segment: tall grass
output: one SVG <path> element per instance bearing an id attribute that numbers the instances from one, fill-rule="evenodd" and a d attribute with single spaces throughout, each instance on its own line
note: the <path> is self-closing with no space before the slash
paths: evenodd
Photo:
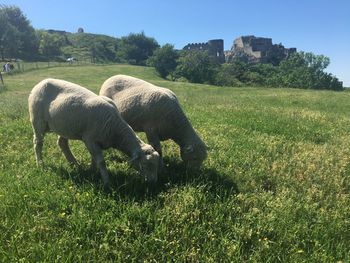
<path id="1" fill-rule="evenodd" d="M 350 115 L 350 92 L 315 91 L 284 89 L 228 88 L 165 81 L 156 76 L 152 68 L 115 65 L 109 66 L 60 67 L 43 69 L 4 77 L 6 89 L 0 96 L 0 262 L 89 262 L 141 261 L 146 262 L 346 262 L 350 262 Z M 112 179 L 113 193 L 108 195 L 102 191 L 99 175 L 89 171 L 89 155 L 81 142 L 72 142 L 72 149 L 81 164 L 76 169 L 69 166 L 56 145 L 56 137 L 52 133 L 46 136 L 44 146 L 45 168 L 36 168 L 32 144 L 32 134 L 27 111 L 27 97 L 32 87 L 45 77 L 60 78 L 77 83 L 97 92 L 105 79 L 119 73 L 132 75 L 171 89 L 176 93 L 194 127 L 211 149 L 201 171 L 186 170 L 181 161 L 178 147 L 170 141 L 163 143 L 166 168 L 155 188 L 149 188 L 135 171 L 128 167 L 126 157 L 119 152 L 108 150 L 105 154 Z"/>

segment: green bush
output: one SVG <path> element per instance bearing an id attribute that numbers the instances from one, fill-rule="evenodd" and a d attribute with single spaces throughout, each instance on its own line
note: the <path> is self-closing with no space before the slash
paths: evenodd
<path id="1" fill-rule="evenodd" d="M 294 54 L 287 59 L 281 62 L 279 66 L 274 66 L 271 64 L 248 64 L 237 60 L 230 63 L 224 64 L 217 68 L 214 80 L 214 84 L 222 86 L 257 86 L 280 87 L 315 89 L 343 90 L 342 82 L 341 82 L 333 75 L 324 71 L 330 62 L 328 58 L 322 55 L 315 55 L 311 53 L 298 52 Z"/>
<path id="2" fill-rule="evenodd" d="M 148 63 L 155 68 L 162 78 L 166 78 L 169 74 L 173 73 L 176 68 L 177 64 L 178 54 L 174 48 L 174 46 L 170 44 L 167 44 L 162 47 L 158 49 L 154 52 L 152 57 L 149 58 Z"/>
<path id="3" fill-rule="evenodd" d="M 152 56 L 154 51 L 160 46 L 155 39 L 147 36 L 143 32 L 136 34 L 132 33 L 125 37 L 122 37 L 118 46 L 117 55 L 123 59 L 131 64 L 141 65 L 145 65 L 148 58 Z"/>
<path id="4" fill-rule="evenodd" d="M 215 75 L 215 81 L 214 79 L 215 84 L 221 86 L 225 86 L 238 87 L 243 86 L 243 83 L 239 80 L 237 75 L 234 73 L 236 73 L 233 67 L 233 64 L 223 64 L 217 71 Z"/>
<path id="5" fill-rule="evenodd" d="M 176 69 L 176 75 L 184 77 L 191 82 L 196 83 L 214 83 L 216 68 L 217 67 L 216 63 L 212 61 L 207 52 L 197 51 L 189 51 L 191 52 L 186 52 L 180 57 L 178 61 L 178 65 Z"/>

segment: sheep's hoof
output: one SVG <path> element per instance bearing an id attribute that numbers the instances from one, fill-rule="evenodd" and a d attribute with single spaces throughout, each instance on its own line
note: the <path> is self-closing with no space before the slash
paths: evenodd
<path id="1" fill-rule="evenodd" d="M 45 167 L 45 165 L 43 161 L 37 161 L 36 164 L 37 164 L 37 168 L 42 169 L 46 168 Z"/>
<path id="2" fill-rule="evenodd" d="M 160 160 L 158 166 L 158 173 L 161 173 L 164 168 L 164 164 L 162 160 Z"/>
<path id="3" fill-rule="evenodd" d="M 79 166 L 78 162 L 69 162 L 69 165 L 72 167 L 78 167 Z"/>
<path id="4" fill-rule="evenodd" d="M 42 167 L 44 165 L 43 160 L 37 160 L 36 163 L 37 167 Z"/>
<path id="5" fill-rule="evenodd" d="M 112 192 L 112 187 L 111 189 L 110 185 L 103 185 L 103 191 L 107 194 L 111 194 Z"/>
<path id="6" fill-rule="evenodd" d="M 90 165 L 90 169 L 92 172 L 96 172 L 98 170 L 96 165 L 92 164 Z"/>
<path id="7" fill-rule="evenodd" d="M 109 194 L 112 193 L 112 189 L 109 183 L 105 184 L 107 183 L 104 183 L 103 188 L 103 190 L 104 192 Z"/>
<path id="8" fill-rule="evenodd" d="M 152 193 L 157 192 L 155 191 L 159 188 L 158 187 L 157 181 L 147 181 L 146 183 L 147 192 Z"/>

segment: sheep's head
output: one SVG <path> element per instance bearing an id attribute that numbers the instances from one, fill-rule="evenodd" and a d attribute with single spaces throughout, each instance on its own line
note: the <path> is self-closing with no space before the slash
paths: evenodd
<path id="1" fill-rule="evenodd" d="M 201 144 L 187 145 L 181 148 L 181 157 L 188 167 L 195 168 L 199 168 L 203 162 L 207 157 L 207 146 L 203 143 L 199 143 Z"/>
<path id="2" fill-rule="evenodd" d="M 158 169 L 159 165 L 160 157 L 157 151 L 155 151 L 153 147 L 147 144 L 145 144 L 141 147 L 141 151 L 135 153 L 130 162 L 133 167 L 141 173 L 141 174 L 148 182 L 153 183 L 157 182 L 158 178 Z"/>

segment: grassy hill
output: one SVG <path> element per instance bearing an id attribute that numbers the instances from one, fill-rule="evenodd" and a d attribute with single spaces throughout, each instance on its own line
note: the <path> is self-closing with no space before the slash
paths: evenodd
<path id="1" fill-rule="evenodd" d="M 81 62 L 88 63 L 92 62 L 94 63 L 119 62 L 120 58 L 117 58 L 117 47 L 120 39 L 102 34 L 82 33 L 73 33 L 57 30 L 36 30 L 40 41 L 40 45 L 39 49 L 41 56 L 36 60 L 45 60 L 64 61 L 68 58 L 73 57 Z"/>
<path id="2" fill-rule="evenodd" d="M 238 262 L 350 262 L 350 256 L 350 114 L 350 93 L 288 89 L 230 88 L 165 81 L 156 76 L 152 68 L 121 65 L 62 67 L 50 68 L 4 77 L 6 91 L 0 93 L 0 262 L 36 261 L 99 262 L 113 261 Z M 33 86 L 46 77 L 60 78 L 80 84 L 96 92 L 106 78 L 119 73 L 132 75 L 171 89 L 175 92 L 192 124 L 210 148 L 209 155 L 201 171 L 189 171 L 182 165 L 178 147 L 170 141 L 163 143 L 166 168 L 155 188 L 150 190 L 136 172 L 127 166 L 127 157 L 113 150 L 106 151 L 106 161 L 112 177 L 114 194 L 108 195 L 102 191 L 98 174 L 90 173 L 89 167 L 90 157 L 81 142 L 71 142 L 72 150 L 81 164 L 80 168 L 70 168 L 56 144 L 56 135 L 50 134 L 45 137 L 44 150 L 45 169 L 37 168 L 32 147 L 32 132 L 27 111 L 27 97 Z"/>
<path id="3" fill-rule="evenodd" d="M 115 61 L 116 57 L 116 48 L 118 41 L 116 38 L 105 35 L 85 33 L 75 33 L 71 34 L 66 34 L 68 45 L 62 47 L 63 54 L 66 56 L 74 57 L 81 61 L 91 61 L 92 58 L 97 62 L 108 62 Z M 94 56 L 94 58 L 91 57 Z"/>

